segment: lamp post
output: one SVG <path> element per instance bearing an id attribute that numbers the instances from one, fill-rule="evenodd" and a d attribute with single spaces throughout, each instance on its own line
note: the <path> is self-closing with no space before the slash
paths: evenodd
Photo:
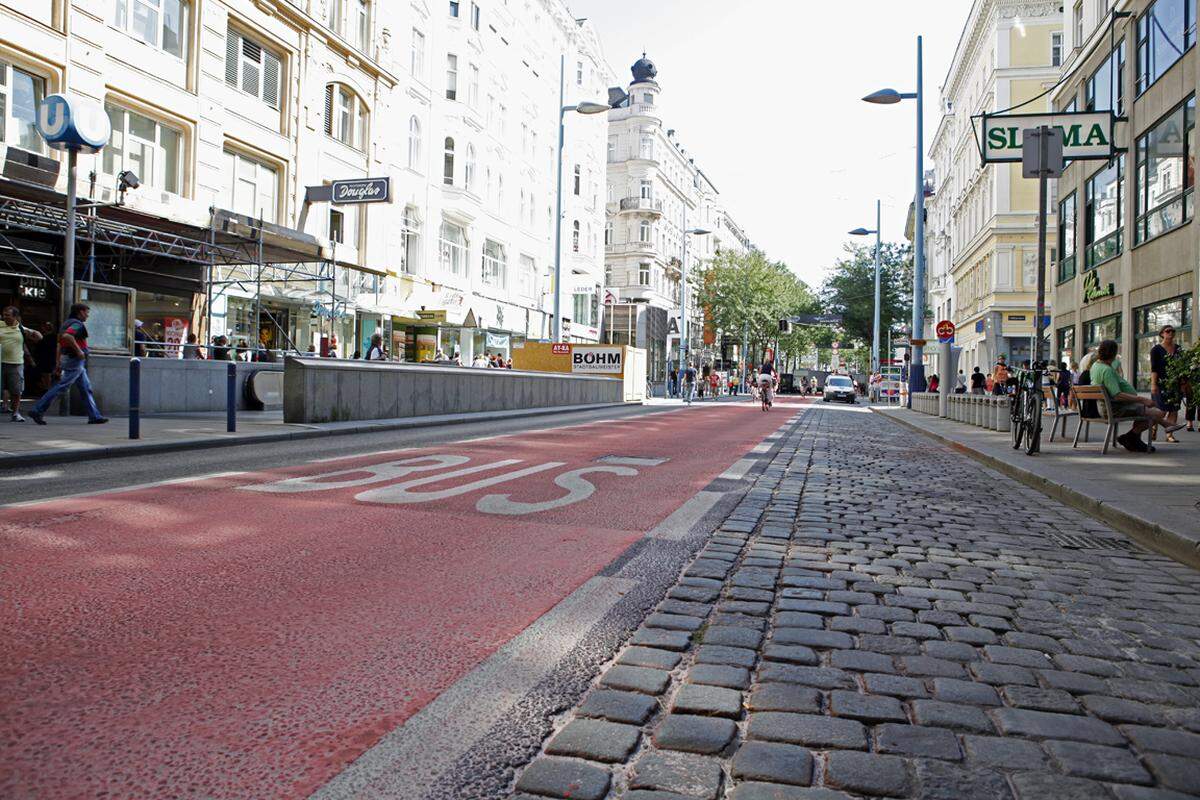
<path id="1" fill-rule="evenodd" d="M 867 102 L 877 104 L 894 104 L 904 100 L 912 99 L 916 101 L 917 120 L 916 137 L 916 188 L 914 200 L 914 265 L 912 331 L 910 338 L 920 341 L 924 331 L 925 271 L 924 232 L 923 100 L 922 79 L 922 36 L 917 36 L 917 74 L 916 91 L 912 93 L 900 93 L 892 89 L 879 90 L 863 98 Z M 909 375 L 909 406 L 915 392 L 924 388 L 923 346 L 912 345 Z"/>
<path id="2" fill-rule="evenodd" d="M 582 114 L 591 115 L 609 112 L 610 108 L 609 104 L 585 101 L 574 105 L 565 105 L 565 54 L 560 56 L 560 108 L 558 124 L 558 142 L 557 165 L 555 242 L 554 265 L 553 342 L 561 342 L 561 247 L 562 225 L 562 179 L 565 115 L 572 111 Z"/>
<path id="3" fill-rule="evenodd" d="M 686 353 L 688 348 L 687 285 L 687 253 L 689 237 L 695 235 L 707 235 L 712 231 L 702 228 L 690 228 L 683 231 L 680 297 L 680 341 L 679 364 L 679 379 L 682 384 Z"/>
<path id="4" fill-rule="evenodd" d="M 871 371 L 873 375 L 879 372 L 880 368 L 879 340 L 880 334 L 880 284 L 881 262 L 881 217 L 880 202 L 877 198 L 876 206 L 877 216 L 875 230 L 868 230 L 862 227 L 849 231 L 849 235 L 862 236 L 874 233 L 876 237 L 874 256 L 874 306 L 872 332 Z"/>

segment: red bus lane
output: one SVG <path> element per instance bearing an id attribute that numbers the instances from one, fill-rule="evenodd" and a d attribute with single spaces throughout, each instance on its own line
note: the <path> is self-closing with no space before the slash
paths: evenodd
<path id="1" fill-rule="evenodd" d="M 111 796 L 300 797 L 307 795 L 585 582 L 787 419 L 742 403 L 366 456 L 0 509 L 3 653 L 0 657 L 0 795 L 50 797 Z"/>

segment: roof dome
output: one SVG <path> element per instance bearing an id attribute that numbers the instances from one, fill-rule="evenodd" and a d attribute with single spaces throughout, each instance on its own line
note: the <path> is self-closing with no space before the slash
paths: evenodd
<path id="1" fill-rule="evenodd" d="M 631 71 L 634 79 L 633 83 L 652 82 L 657 75 L 657 69 L 653 62 L 647 58 L 644 52 L 643 56 L 633 64 Z"/>

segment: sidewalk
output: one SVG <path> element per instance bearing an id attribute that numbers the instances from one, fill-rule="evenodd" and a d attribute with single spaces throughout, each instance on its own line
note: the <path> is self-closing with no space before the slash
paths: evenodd
<path id="1" fill-rule="evenodd" d="M 574 412 L 626 405 L 622 403 L 438 415 L 391 419 L 314 424 L 288 424 L 283 421 L 282 411 L 238 412 L 236 433 L 227 433 L 225 412 L 143 416 L 139 440 L 129 440 L 128 417 L 114 417 L 105 425 L 88 425 L 86 417 L 46 415 L 47 426 L 36 426 L 31 420 L 24 423 L 12 423 L 0 417 L 0 469 L 161 452 L 167 452 L 329 436 L 456 424 Z"/>
<path id="2" fill-rule="evenodd" d="M 1074 419 L 1068 426 L 1069 435 L 1050 442 L 1048 429 L 1043 431 L 1040 454 L 1033 457 L 1011 447 L 1010 435 L 900 408 L 873 407 L 874 411 L 947 444 L 1006 475 L 1117 528 L 1143 544 L 1193 567 L 1200 567 L 1200 434 L 1178 431 L 1179 444 L 1163 443 L 1161 434 L 1154 454 L 1133 454 L 1117 446 L 1102 454 L 1100 441 L 1105 433 L 1103 425 L 1092 425 L 1091 441 L 1073 449 Z"/>

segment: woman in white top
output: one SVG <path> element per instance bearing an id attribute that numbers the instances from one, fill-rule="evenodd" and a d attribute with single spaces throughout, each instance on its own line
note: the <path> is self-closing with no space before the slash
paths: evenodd
<path id="1" fill-rule="evenodd" d="M 372 335 L 369 348 L 366 356 L 366 360 L 371 361 L 375 360 L 382 361 L 387 360 L 387 355 L 382 346 L 382 336 L 379 332 Z"/>

